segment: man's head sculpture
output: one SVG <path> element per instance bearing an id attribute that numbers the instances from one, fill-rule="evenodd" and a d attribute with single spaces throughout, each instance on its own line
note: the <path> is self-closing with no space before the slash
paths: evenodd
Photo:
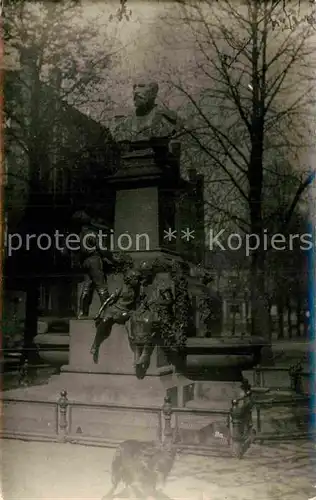
<path id="1" fill-rule="evenodd" d="M 154 274 L 154 270 L 152 265 L 147 261 L 144 261 L 140 264 L 139 271 L 140 272 L 142 277 L 142 281 L 145 283 L 150 282 L 152 279 Z"/>
<path id="2" fill-rule="evenodd" d="M 124 280 L 126 284 L 128 284 L 133 287 L 137 286 L 140 282 L 141 278 L 141 274 L 138 270 L 134 269 L 128 269 L 124 277 Z"/>
<path id="3" fill-rule="evenodd" d="M 154 107 L 159 88 L 157 82 L 152 82 L 136 81 L 133 86 L 133 97 L 137 115 L 145 115 Z"/>
<path id="4" fill-rule="evenodd" d="M 71 218 L 72 224 L 73 225 L 80 227 L 84 226 L 85 225 L 89 225 L 91 222 L 91 216 L 84 210 L 77 210 L 72 216 Z"/>

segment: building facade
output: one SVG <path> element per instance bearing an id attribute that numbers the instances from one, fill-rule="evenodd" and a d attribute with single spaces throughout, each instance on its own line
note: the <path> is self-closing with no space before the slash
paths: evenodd
<path id="1" fill-rule="evenodd" d="M 24 315 L 26 344 L 36 335 L 38 314 L 51 315 L 70 315 L 74 308 L 73 282 L 70 258 L 58 250 L 54 244 L 53 236 L 57 229 L 62 234 L 68 231 L 70 218 L 74 211 L 82 208 L 98 211 L 98 206 L 105 205 L 105 209 L 99 216 L 111 222 L 114 207 L 103 204 L 103 200 L 108 198 L 102 182 L 115 166 L 116 156 L 114 144 L 108 130 L 61 99 L 56 91 L 56 85 L 51 87 L 32 78 L 32 70 L 23 67 L 6 72 L 5 85 L 7 123 L 5 143 L 6 168 L 7 172 L 5 190 L 6 235 L 5 280 L 5 309 L 6 322 L 10 321 L 13 304 L 20 300 L 19 315 Z M 7 332 L 10 337 L 12 328 L 8 327 Z M 31 240 L 30 235 L 36 235 Z M 48 245 L 50 237 L 52 244 Z"/>

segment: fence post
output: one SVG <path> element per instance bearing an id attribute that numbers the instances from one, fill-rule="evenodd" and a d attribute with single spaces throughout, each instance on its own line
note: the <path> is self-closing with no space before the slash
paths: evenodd
<path id="1" fill-rule="evenodd" d="M 67 392 L 68 391 L 64 390 L 60 392 L 60 396 L 57 403 L 58 405 L 58 428 L 57 426 L 59 438 L 61 441 L 65 441 L 67 436 L 68 426 L 67 415 L 69 402 L 67 396 Z"/>
<path id="2" fill-rule="evenodd" d="M 302 369 L 301 361 L 290 367 L 289 372 L 291 388 L 292 392 L 293 391 L 297 394 L 303 394 L 302 377 L 303 367 Z"/>
<path id="3" fill-rule="evenodd" d="M 243 395 L 249 395 L 251 392 L 251 386 L 248 380 L 249 379 L 247 379 L 243 377 L 242 381 L 241 386 L 240 386 L 243 392 Z"/>
<path id="4" fill-rule="evenodd" d="M 233 399 L 231 404 L 232 404 L 230 412 L 230 418 L 231 426 L 230 433 L 231 437 L 230 441 L 232 454 L 234 457 L 241 458 L 243 453 L 243 445 L 242 441 L 243 436 L 242 427 L 242 414 L 237 399 Z"/>
<path id="5" fill-rule="evenodd" d="M 256 417 L 257 415 L 256 421 L 257 433 L 260 433 L 261 431 L 261 409 L 259 403 L 256 403 Z"/>
<path id="6" fill-rule="evenodd" d="M 246 401 L 245 410 L 246 416 L 245 414 L 247 439 L 251 440 L 250 441 L 250 445 L 253 442 L 256 432 L 254 428 L 253 421 L 253 417 L 254 401 L 252 392 L 251 388 L 249 388 L 246 393 Z"/>
<path id="7" fill-rule="evenodd" d="M 259 363 L 254 369 L 254 386 L 257 387 L 262 387 L 262 380 L 261 367 Z"/>
<path id="8" fill-rule="evenodd" d="M 234 457 L 241 458 L 245 452 L 252 444 L 254 436 L 254 431 L 252 421 L 252 417 L 253 403 L 251 390 L 247 390 L 244 397 L 232 400 L 232 406 L 230 411 L 231 431 L 231 437 L 230 442 L 232 454 Z"/>

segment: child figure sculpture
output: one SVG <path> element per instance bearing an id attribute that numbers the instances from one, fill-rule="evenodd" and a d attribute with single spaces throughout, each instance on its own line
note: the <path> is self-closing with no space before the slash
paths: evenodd
<path id="1" fill-rule="evenodd" d="M 111 333 L 112 328 L 114 324 L 125 325 L 130 318 L 132 313 L 138 305 L 141 294 L 141 289 L 148 277 L 143 275 L 141 271 L 131 269 L 125 274 L 122 287 L 112 294 L 103 303 L 95 319 L 96 333 L 90 352 L 92 354 L 94 363 L 98 363 L 100 347 L 103 341 L 107 339 Z M 142 267 L 142 271 L 144 271 L 146 266 L 145 262 Z M 103 311 L 105 312 L 103 317 Z"/>
<path id="2" fill-rule="evenodd" d="M 167 287 L 158 288 L 152 292 L 151 296 L 145 295 L 139 307 L 133 315 L 131 321 L 131 339 L 134 345 L 135 353 L 135 369 L 137 378 L 141 379 L 145 377 L 148 368 L 150 364 L 151 356 L 155 346 L 164 341 L 164 336 L 168 336 L 173 316 L 173 309 L 174 299 L 171 289 Z"/>
<path id="3" fill-rule="evenodd" d="M 81 266 L 85 274 L 82 290 L 80 297 L 79 304 L 78 319 L 83 319 L 89 316 L 89 311 L 93 296 L 95 290 L 100 297 L 101 305 L 109 296 L 107 281 L 107 275 L 113 265 L 113 257 L 111 253 L 100 248 L 99 241 L 99 232 L 105 232 L 108 230 L 105 225 L 100 225 L 89 215 L 83 211 L 77 211 L 72 218 L 73 224 L 77 226 L 80 231 L 80 250 L 79 254 Z"/>

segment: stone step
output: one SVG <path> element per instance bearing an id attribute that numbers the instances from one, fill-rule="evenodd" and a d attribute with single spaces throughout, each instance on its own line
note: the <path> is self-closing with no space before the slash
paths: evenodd
<path id="1" fill-rule="evenodd" d="M 251 388 L 252 393 L 254 397 L 262 395 L 264 395 L 270 392 L 270 388 L 267 387 L 253 386 Z"/>
<path id="2" fill-rule="evenodd" d="M 254 394 L 254 403 L 260 399 L 264 406 L 254 406 L 253 413 L 253 423 L 255 431 L 267 434 L 273 434 L 284 433 L 288 434 L 307 431 L 309 416 L 310 414 L 306 396 L 297 395 L 288 390 L 275 390 L 267 388 L 258 388 L 258 392 Z M 211 414 L 198 418 L 194 415 L 195 423 L 194 429 L 191 422 L 186 424 L 181 414 L 182 437 L 186 442 L 191 441 L 195 443 L 202 443 L 207 442 L 211 443 L 217 439 L 227 441 L 227 417 L 224 413 L 229 411 L 231 405 L 231 401 L 226 399 L 220 400 L 212 400 L 204 398 L 197 398 L 186 404 L 186 407 L 195 410 L 206 410 L 211 409 L 215 412 L 223 411 L 223 414 L 217 413 Z M 258 409 L 260 417 L 260 424 L 258 424 Z"/>
<path id="3" fill-rule="evenodd" d="M 243 372 L 243 376 L 248 380 L 250 384 L 256 387 L 266 387 L 273 389 L 284 388 L 290 389 L 291 383 L 291 378 L 289 372 L 289 366 L 278 365 L 271 367 L 262 367 L 259 374 L 259 381 L 255 370 L 248 370 Z M 301 380 L 303 389 L 303 391 L 307 393 L 309 389 L 310 370 L 308 366 L 304 364 L 302 367 L 303 368 Z M 260 385 L 258 386 L 258 381 Z"/>
<path id="4" fill-rule="evenodd" d="M 299 394 L 287 389 L 272 389 L 272 388 L 265 391 L 259 392 L 254 394 L 254 399 L 255 403 L 264 405 L 285 406 L 299 405 L 308 402 L 308 394 Z"/>
<path id="5" fill-rule="evenodd" d="M 202 398 L 196 398 L 193 400 L 187 402 L 186 405 L 187 408 L 198 409 L 204 410 L 207 409 L 207 410 L 211 409 L 215 411 L 216 412 L 223 411 L 224 415 L 224 412 L 228 412 L 231 406 L 231 400 L 229 399 L 212 399 L 206 398 L 200 397 Z"/>

